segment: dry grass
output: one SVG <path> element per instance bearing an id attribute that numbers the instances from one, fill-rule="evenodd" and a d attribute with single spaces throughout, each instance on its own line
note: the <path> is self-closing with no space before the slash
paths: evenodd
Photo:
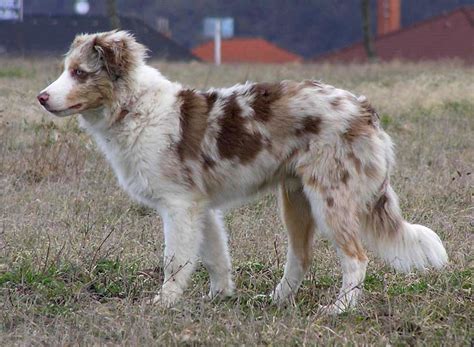
<path id="1" fill-rule="evenodd" d="M 336 317 L 327 317 L 318 314 L 318 306 L 334 299 L 341 276 L 333 251 L 326 241 L 318 240 L 312 268 L 294 304 L 282 309 L 276 308 L 261 294 L 269 293 L 282 274 L 286 240 L 273 196 L 227 214 L 237 289 L 236 298 L 222 302 L 205 302 L 201 298 L 208 288 L 208 275 L 201 269 L 194 275 L 192 287 L 181 304 L 169 310 L 147 305 L 147 299 L 159 288 L 162 247 L 161 222 L 154 212 L 134 204 L 119 190 L 112 172 L 88 137 L 79 130 L 74 119 L 55 121 L 39 109 L 33 97 L 59 72 L 57 62 L 30 60 L 0 60 L 0 273 L 0 345 L 13 344 L 207 344 L 285 345 L 308 344 L 386 344 L 469 345 L 473 340 L 472 261 L 474 130 L 474 70 L 455 63 L 433 64 L 401 64 L 350 66 L 313 65 L 264 66 L 225 66 L 218 69 L 200 64 L 157 64 L 167 76 L 196 87 L 222 86 L 244 81 L 315 78 L 365 94 L 377 107 L 387 130 L 397 143 L 398 165 L 393 180 L 407 219 L 430 226 L 440 234 L 446 245 L 451 261 L 446 271 L 398 275 L 372 257 L 365 286 L 365 295 L 358 310 Z"/>

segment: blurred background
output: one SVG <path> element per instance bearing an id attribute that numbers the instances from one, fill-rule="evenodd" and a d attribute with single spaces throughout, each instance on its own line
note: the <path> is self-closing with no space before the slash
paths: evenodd
<path id="1" fill-rule="evenodd" d="M 474 0 L 420 0 L 416 1 L 390 0 L 309 0 L 304 1 L 262 0 L 221 1 L 217 0 L 141 0 L 137 1 L 115 0 L 0 0 L 0 54 L 21 55 L 55 54 L 65 51 L 76 33 L 104 31 L 114 28 L 126 29 L 135 33 L 139 39 L 150 48 L 152 57 L 176 61 L 200 60 L 214 62 L 216 53 L 214 42 L 216 23 L 220 23 L 220 34 L 222 41 L 219 51 L 222 63 L 281 63 L 307 61 L 366 61 L 367 57 L 384 61 L 396 59 L 415 61 L 454 58 L 470 63 L 474 63 Z"/>

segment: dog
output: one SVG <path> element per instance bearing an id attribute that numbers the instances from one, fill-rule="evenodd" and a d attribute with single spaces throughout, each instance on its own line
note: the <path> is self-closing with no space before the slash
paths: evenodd
<path id="1" fill-rule="evenodd" d="M 121 187 L 135 200 L 157 210 L 163 219 L 165 244 L 164 257 L 165 269 L 164 284 L 153 301 L 170 307 L 180 299 L 200 258 L 210 275 L 210 297 L 233 295 L 234 289 L 227 240 L 221 210 L 265 192 L 277 189 L 282 217 L 289 238 L 286 263 L 283 277 L 270 296 L 276 303 L 283 303 L 295 295 L 311 263 L 313 237 L 317 230 L 334 243 L 342 268 L 342 286 L 335 301 L 324 309 L 330 313 L 340 313 L 355 306 L 364 280 L 368 259 L 363 244 L 397 270 L 408 272 L 412 269 L 441 268 L 448 262 L 447 254 L 438 235 L 427 227 L 408 223 L 401 215 L 397 196 L 391 186 L 389 176 L 394 164 L 393 143 L 382 127 L 377 113 L 366 98 L 313 80 L 239 84 L 229 88 L 198 91 L 168 80 L 158 70 L 146 65 L 146 48 L 125 30 L 77 35 L 64 59 L 64 70 L 57 80 L 39 93 L 38 101 L 48 112 L 60 117 L 78 114 L 81 126 L 94 138 L 115 172 Z"/>

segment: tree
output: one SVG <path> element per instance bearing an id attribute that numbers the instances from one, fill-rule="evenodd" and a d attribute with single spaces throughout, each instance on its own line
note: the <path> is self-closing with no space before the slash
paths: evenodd
<path id="1" fill-rule="evenodd" d="M 367 55 L 369 61 L 376 61 L 377 57 L 374 47 L 373 40 L 371 25 L 370 1 L 371 0 L 361 0 L 362 22 L 363 39 L 364 45 Z"/>
<path id="2" fill-rule="evenodd" d="M 118 15 L 116 0 L 107 0 L 107 12 L 110 22 L 112 30 L 113 29 L 120 29 L 121 25 L 120 23 L 120 19 Z"/>

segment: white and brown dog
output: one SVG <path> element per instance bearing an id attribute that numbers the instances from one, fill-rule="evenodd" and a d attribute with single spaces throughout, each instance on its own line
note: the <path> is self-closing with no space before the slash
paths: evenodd
<path id="1" fill-rule="evenodd" d="M 163 218 L 165 238 L 165 282 L 155 300 L 172 306 L 181 296 L 200 257 L 210 274 L 210 296 L 231 295 L 234 290 L 226 235 L 220 209 L 278 186 L 283 220 L 288 231 L 289 243 L 284 275 L 272 294 L 275 301 L 282 302 L 296 293 L 311 263 L 313 235 L 317 229 L 333 242 L 342 265 L 343 283 L 335 303 L 326 309 L 331 312 L 340 312 L 354 305 L 361 290 L 368 261 L 362 241 L 397 270 L 408 271 L 412 268 L 441 267 L 447 262 L 447 255 L 439 236 L 427 227 L 408 223 L 402 217 L 396 195 L 389 183 L 390 171 L 394 164 L 393 144 L 380 125 L 379 117 L 365 97 L 357 97 L 346 91 L 314 81 L 269 83 L 248 83 L 227 88 L 196 91 L 170 81 L 145 63 L 146 49 L 127 32 L 114 31 L 76 37 L 65 59 L 64 71 L 58 79 L 39 94 L 37 98 L 46 110 L 58 116 L 67 116 L 80 113 L 80 123 L 94 138 L 112 166 L 120 184 L 134 199 L 157 210 Z"/>

